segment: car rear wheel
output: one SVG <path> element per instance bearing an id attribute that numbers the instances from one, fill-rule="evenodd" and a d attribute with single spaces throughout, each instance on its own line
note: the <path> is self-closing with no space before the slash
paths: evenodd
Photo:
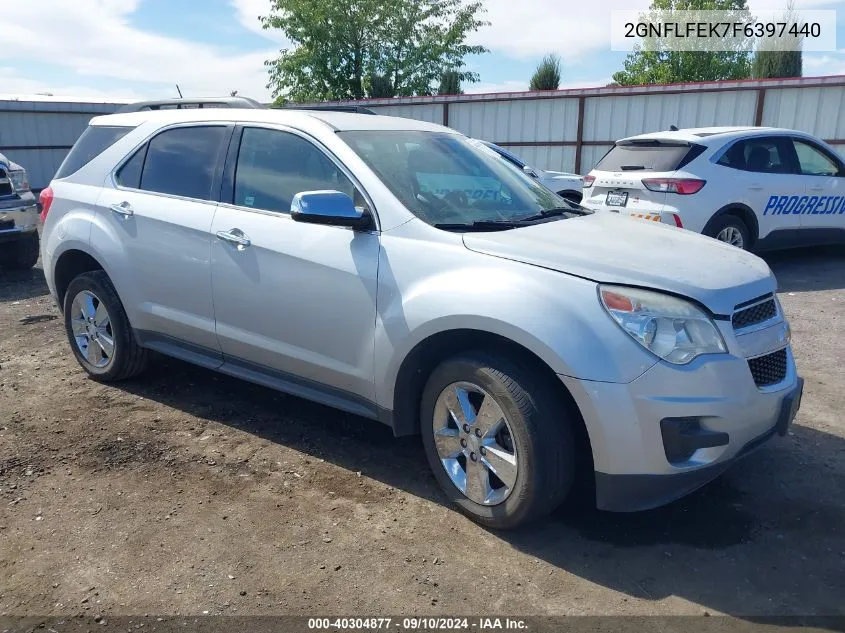
<path id="1" fill-rule="evenodd" d="M 713 219 L 704 230 L 704 234 L 718 240 L 732 245 L 745 250 L 750 250 L 751 244 L 749 229 L 741 219 L 733 215 L 722 215 Z"/>
<path id="2" fill-rule="evenodd" d="M 5 252 L 0 257 L 0 265 L 12 270 L 27 270 L 33 268 L 37 262 L 39 255 L 39 238 L 37 232 L 33 233 L 15 241 L 7 244 L 4 248 Z"/>
<path id="3" fill-rule="evenodd" d="M 507 358 L 478 352 L 455 357 L 443 363 L 433 371 L 424 389 L 421 406 L 421 426 L 424 449 L 436 479 L 447 496 L 463 513 L 483 525 L 494 528 L 512 528 L 547 514 L 561 504 L 571 488 L 575 473 L 574 444 L 571 415 L 554 387 L 546 377 L 527 366 Z"/>
<path id="4" fill-rule="evenodd" d="M 96 380 L 106 382 L 122 380 L 140 374 L 147 365 L 147 351 L 137 344 L 124 309 L 108 276 L 102 271 L 93 271 L 81 274 L 70 282 L 64 298 L 64 312 L 66 332 L 74 355 L 84 370 Z"/>

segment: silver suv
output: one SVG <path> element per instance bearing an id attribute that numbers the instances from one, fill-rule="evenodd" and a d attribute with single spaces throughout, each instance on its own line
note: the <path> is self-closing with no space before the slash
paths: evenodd
<path id="1" fill-rule="evenodd" d="M 400 118 L 336 112 L 202 109 L 122 113 L 93 119 L 51 184 L 42 244 L 44 270 L 51 293 L 63 311 L 70 346 L 83 369 L 99 381 L 131 378 L 144 369 L 149 349 L 383 422 L 398 435 L 419 433 L 434 475 L 449 499 L 474 520 L 491 527 L 512 527 L 551 511 L 566 497 L 578 475 L 588 474 L 600 509 L 630 511 L 662 505 L 712 480 L 738 458 L 776 433 L 784 434 L 799 406 L 802 389 L 789 344 L 790 331 L 775 294 L 776 282 L 765 262 L 750 253 L 693 233 L 572 206 L 480 144 L 445 127 Z"/>

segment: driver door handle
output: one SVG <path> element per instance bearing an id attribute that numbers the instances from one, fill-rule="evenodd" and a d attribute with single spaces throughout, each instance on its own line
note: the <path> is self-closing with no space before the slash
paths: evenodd
<path id="1" fill-rule="evenodd" d="M 228 231 L 219 231 L 215 234 L 217 238 L 236 246 L 238 250 L 243 250 L 251 245 L 251 239 L 239 229 L 234 228 Z"/>

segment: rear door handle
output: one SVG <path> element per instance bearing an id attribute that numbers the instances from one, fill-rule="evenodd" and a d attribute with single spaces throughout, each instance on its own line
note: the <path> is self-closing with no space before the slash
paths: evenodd
<path id="1" fill-rule="evenodd" d="M 216 237 L 221 240 L 225 241 L 236 246 L 238 250 L 243 250 L 251 245 L 251 240 L 239 229 L 235 228 L 228 231 L 219 231 L 216 233 Z"/>
<path id="2" fill-rule="evenodd" d="M 752 184 L 747 187 L 751 190 L 755 191 L 759 191 L 763 189 L 763 186 L 758 184 Z"/>
<path id="3" fill-rule="evenodd" d="M 813 186 L 809 188 L 812 191 L 824 191 L 826 187 L 822 186 Z"/>
<path id="4" fill-rule="evenodd" d="M 111 211 L 115 213 L 124 217 L 130 217 L 134 215 L 134 211 L 131 206 L 129 202 L 124 201 L 118 204 L 113 204 L 109 207 Z"/>

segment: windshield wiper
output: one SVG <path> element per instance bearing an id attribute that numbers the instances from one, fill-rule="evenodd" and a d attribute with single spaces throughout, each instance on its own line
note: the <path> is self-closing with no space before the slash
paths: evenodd
<path id="1" fill-rule="evenodd" d="M 530 223 L 520 219 L 512 221 L 506 220 L 482 220 L 465 223 L 436 223 L 432 226 L 444 230 L 485 231 L 506 230 L 526 226 Z"/>
<path id="2" fill-rule="evenodd" d="M 542 210 L 535 214 L 517 219 L 521 222 L 536 222 L 545 219 L 558 216 L 581 215 L 587 215 L 592 214 L 593 211 L 574 205 L 570 207 L 558 207 Z"/>

